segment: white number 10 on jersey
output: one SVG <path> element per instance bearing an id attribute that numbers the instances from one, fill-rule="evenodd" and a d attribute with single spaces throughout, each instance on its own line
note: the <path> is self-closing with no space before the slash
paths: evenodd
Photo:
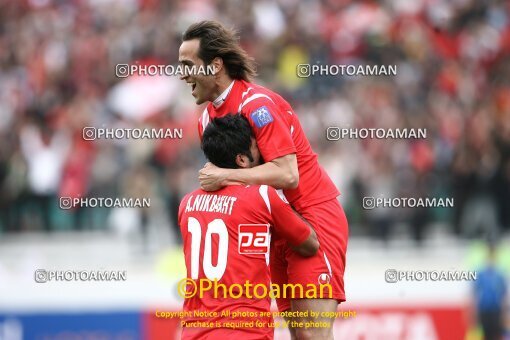
<path id="1" fill-rule="evenodd" d="M 208 224 L 205 237 L 204 252 L 202 264 L 205 276 L 210 280 L 220 280 L 225 272 L 227 264 L 228 246 L 229 240 L 227 227 L 222 219 L 215 219 Z M 198 279 L 199 272 L 200 258 L 199 260 L 202 235 L 202 229 L 199 221 L 193 217 L 189 217 L 188 222 L 188 231 L 191 235 L 191 279 Z M 219 237 L 217 262 L 216 266 L 213 266 L 212 261 L 212 235 L 216 233 Z"/>

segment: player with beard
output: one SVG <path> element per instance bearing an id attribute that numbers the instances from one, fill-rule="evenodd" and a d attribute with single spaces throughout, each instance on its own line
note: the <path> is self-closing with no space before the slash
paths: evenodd
<path id="1" fill-rule="evenodd" d="M 179 208 L 178 221 L 183 239 L 183 246 L 188 279 L 195 280 L 197 286 L 201 286 L 201 280 L 217 280 L 218 284 L 227 287 L 249 284 L 253 287 L 262 285 L 271 290 L 268 264 L 270 243 L 270 235 L 277 235 L 286 242 L 297 256 L 313 256 L 320 250 L 315 232 L 291 207 L 277 190 L 266 185 L 229 185 L 213 192 L 207 192 L 199 188 L 184 197 Z M 273 320 L 269 317 L 261 317 L 260 313 L 270 313 L 270 294 L 262 298 L 260 286 L 256 291 L 235 291 L 235 298 L 222 295 L 222 289 L 218 289 L 218 296 L 214 296 L 214 288 L 184 299 L 183 310 L 193 315 L 185 317 L 181 339 L 185 340 L 198 339 L 236 339 L 251 340 L 273 339 L 274 329 L 270 325 Z M 242 115 L 228 115 L 213 119 L 204 132 L 202 147 L 205 155 L 212 163 L 225 168 L 250 168 L 260 164 L 260 155 L 248 121 Z M 195 311 L 206 311 L 217 315 L 209 317 L 195 317 Z M 246 317 L 231 317 L 221 314 L 225 311 L 232 313 L 245 313 Z M 246 325 L 254 325 L 256 321 L 265 326 L 232 328 L 242 322 Z"/>

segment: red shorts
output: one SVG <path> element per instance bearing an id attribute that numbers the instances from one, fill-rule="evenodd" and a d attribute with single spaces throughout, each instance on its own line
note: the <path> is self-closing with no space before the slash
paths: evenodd
<path id="1" fill-rule="evenodd" d="M 348 234 L 348 223 L 342 207 L 336 198 L 313 206 L 306 207 L 299 212 L 313 227 L 317 235 L 321 247 L 315 256 L 304 258 L 290 248 L 285 240 L 278 239 L 273 242 L 270 255 L 270 265 L 272 282 L 281 286 L 286 283 L 302 285 L 305 291 L 308 284 L 320 285 L 328 282 L 332 287 L 332 298 L 340 302 L 345 301 L 344 283 L 343 278 L 345 269 Z M 285 311 L 291 309 L 289 293 L 286 298 L 276 298 L 277 306 L 280 311 Z M 329 292 L 326 288 L 323 298 L 329 298 Z"/>

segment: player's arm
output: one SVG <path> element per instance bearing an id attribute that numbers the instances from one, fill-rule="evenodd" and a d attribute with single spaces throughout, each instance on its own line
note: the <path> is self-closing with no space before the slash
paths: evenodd
<path id="1" fill-rule="evenodd" d="M 307 257 L 315 255 L 319 248 L 319 242 L 316 234 L 311 225 L 288 204 L 281 193 L 281 197 L 274 188 L 268 187 L 268 200 L 271 207 L 271 213 L 275 232 L 281 237 L 288 241 L 289 244 L 292 249 L 301 255 Z"/>
<path id="2" fill-rule="evenodd" d="M 252 168 L 238 169 L 225 169 L 217 167 L 211 163 L 207 163 L 199 172 L 199 178 L 201 186 L 204 190 L 213 191 L 225 186 L 234 184 L 255 185 L 261 185 L 266 184 L 278 189 L 293 189 L 297 187 L 299 182 L 299 177 L 296 153 L 281 156 L 261 165 Z"/>
<path id="3" fill-rule="evenodd" d="M 278 189 L 295 189 L 299 182 L 299 175 L 296 154 L 296 148 L 292 139 L 290 128 L 284 120 L 284 116 L 290 114 L 286 112 L 282 113 L 279 108 L 268 99 L 262 97 L 251 102 L 242 110 L 250 123 L 262 157 L 265 163 L 249 169 L 222 169 L 208 163 L 199 173 L 200 186 L 205 190 L 212 191 L 231 184 L 246 184 L 261 185 L 266 184 Z"/>
<path id="4" fill-rule="evenodd" d="M 320 246 L 315 232 L 311 226 L 309 226 L 310 231 L 310 235 L 309 236 L 304 242 L 297 246 L 290 244 L 291 248 L 302 256 L 305 257 L 309 257 L 314 256 L 317 252 Z M 296 211 L 295 214 L 297 214 Z M 304 223 L 307 224 L 307 222 Z"/>

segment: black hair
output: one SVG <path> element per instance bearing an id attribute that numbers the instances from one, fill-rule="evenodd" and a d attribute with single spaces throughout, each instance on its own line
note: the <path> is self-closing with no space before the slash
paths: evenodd
<path id="1" fill-rule="evenodd" d="M 201 147 L 207 159 L 215 165 L 222 168 L 238 168 L 236 158 L 238 154 L 245 155 L 253 162 L 253 157 L 250 150 L 253 133 L 250 125 L 247 119 L 239 113 L 235 114 L 228 114 L 222 117 L 214 118 L 207 126 L 203 134 Z"/>

